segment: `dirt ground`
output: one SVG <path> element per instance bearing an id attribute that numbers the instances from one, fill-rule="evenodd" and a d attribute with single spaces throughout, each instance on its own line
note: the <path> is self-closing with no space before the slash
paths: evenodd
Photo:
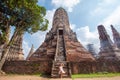
<path id="1" fill-rule="evenodd" d="M 96 78 L 80 78 L 76 79 L 66 78 L 59 79 L 61 78 L 53 79 L 55 78 L 45 78 L 37 76 L 32 76 L 34 75 L 30 76 L 32 75 L 7 75 L 5 76 L 0 76 L 0 80 L 120 80 L 120 76 L 113 77 L 109 77 L 108 79 L 108 77 Z"/>

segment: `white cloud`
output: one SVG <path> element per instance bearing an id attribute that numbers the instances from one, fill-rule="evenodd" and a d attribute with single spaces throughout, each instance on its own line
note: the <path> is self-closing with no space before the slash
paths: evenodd
<path id="1" fill-rule="evenodd" d="M 115 5 L 116 7 L 119 2 L 119 0 L 100 0 L 100 2 L 96 5 L 95 9 L 94 9 L 89 13 L 93 16 L 101 16 L 105 15 L 110 12 L 111 12 L 111 10 L 115 8 L 113 8 Z"/>
<path id="2" fill-rule="evenodd" d="M 112 4 L 116 4 L 119 0 L 103 0 L 98 4 L 101 6 L 107 6 Z"/>
<path id="3" fill-rule="evenodd" d="M 39 31 L 36 33 L 35 32 L 32 36 L 31 35 L 33 42 L 34 40 L 35 50 L 43 43 L 41 42 L 44 42 L 46 34 L 51 28 L 52 26 L 53 15 L 55 11 L 55 9 L 51 10 L 48 10 L 46 14 L 45 18 L 49 20 L 48 30 L 44 31 L 45 32 Z"/>
<path id="4" fill-rule="evenodd" d="M 98 16 L 103 14 L 106 10 L 101 7 L 97 7 L 95 10 L 90 12 L 91 15 L 94 16 Z"/>
<path id="5" fill-rule="evenodd" d="M 36 33 L 35 33 L 31 36 L 34 41 L 35 41 L 34 44 L 38 46 L 44 41 L 45 36 L 46 32 L 42 32 L 40 31 Z"/>
<path id="6" fill-rule="evenodd" d="M 52 0 L 52 4 L 53 4 L 57 7 L 63 7 L 67 8 L 69 12 L 72 12 L 73 7 L 79 3 L 81 1 L 79 0 Z"/>
<path id="7" fill-rule="evenodd" d="M 76 25 L 74 24 L 70 24 L 70 27 L 73 31 L 76 27 Z"/>
<path id="8" fill-rule="evenodd" d="M 49 20 L 48 30 L 47 30 L 43 32 L 40 31 L 32 35 L 32 37 L 36 39 L 36 41 L 41 41 L 38 43 L 42 43 L 44 40 L 46 33 L 47 32 L 52 28 L 52 23 L 53 17 L 55 10 L 55 9 L 51 10 L 48 10 L 46 15 L 45 18 Z"/>
<path id="9" fill-rule="evenodd" d="M 31 47 L 27 44 L 29 43 L 24 40 L 23 41 L 23 49 L 24 57 L 26 58 L 29 52 Z"/>
<path id="10" fill-rule="evenodd" d="M 86 47 L 86 45 L 90 43 L 94 44 L 94 46 L 97 52 L 99 51 L 99 46 L 100 48 L 99 43 L 100 43 L 99 40 L 98 32 L 96 31 L 90 32 L 90 30 L 89 26 L 84 26 L 86 27 L 73 28 L 77 35 L 77 39 L 79 40 L 81 44 L 83 44 L 84 47 Z M 71 24 L 71 26 L 74 25 L 72 26 L 77 26 L 75 24 Z"/>
<path id="11" fill-rule="evenodd" d="M 107 32 L 109 35 L 112 41 L 113 39 L 112 32 L 110 26 L 111 24 L 116 28 L 119 33 L 120 31 L 120 6 L 118 6 L 112 13 L 105 18 L 104 18 L 102 22 L 98 23 L 101 24 L 103 24 L 105 27 L 107 31 Z"/>
<path id="12" fill-rule="evenodd" d="M 96 32 L 90 32 L 89 27 L 87 26 L 84 27 L 82 27 L 77 29 L 77 33 L 79 37 L 82 37 L 82 40 L 85 40 L 90 42 L 97 38 L 96 35 L 97 37 Z M 81 34 L 80 35 L 80 33 L 81 33 Z M 84 35 L 84 36 L 83 37 L 83 35 Z"/>
<path id="13" fill-rule="evenodd" d="M 119 6 L 108 16 L 106 16 L 108 17 L 103 20 L 103 24 L 106 26 L 108 26 L 112 24 L 115 25 L 120 25 L 120 6 Z"/>
<path id="14" fill-rule="evenodd" d="M 55 11 L 55 9 L 51 10 L 48 10 L 46 15 L 45 18 L 49 20 L 49 24 L 48 28 L 47 32 L 48 31 L 52 28 L 52 24 L 53 18 Z"/>

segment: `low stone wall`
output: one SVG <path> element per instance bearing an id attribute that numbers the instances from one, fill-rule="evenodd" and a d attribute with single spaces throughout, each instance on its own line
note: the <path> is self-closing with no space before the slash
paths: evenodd
<path id="1" fill-rule="evenodd" d="M 42 61 L 6 61 L 3 67 L 3 71 L 5 71 L 7 73 L 12 73 L 15 74 L 13 73 L 18 74 L 34 74 L 45 73 L 50 74 L 51 73 L 52 61 L 47 61 L 49 60 L 45 61 L 41 60 Z"/>
<path id="2" fill-rule="evenodd" d="M 3 71 L 5 71 L 7 73 L 24 74 L 34 74 L 45 73 L 49 74 L 51 73 L 52 65 L 52 61 L 50 60 L 41 60 L 39 61 L 6 61 L 3 67 Z M 80 73 L 78 74 L 85 73 L 94 73 L 103 72 L 103 73 L 110 72 L 120 72 L 120 61 L 106 61 L 96 60 L 98 61 L 90 62 L 72 62 L 68 63 L 70 64 L 72 74 L 76 74 Z"/>
<path id="3" fill-rule="evenodd" d="M 113 72 L 120 72 L 120 61 L 97 61 L 93 62 L 81 62 L 77 63 L 79 62 L 75 63 L 77 62 L 73 62 L 69 63 L 71 64 L 71 70 L 72 74 L 85 73 L 98 73 L 102 72 L 100 73 Z"/>

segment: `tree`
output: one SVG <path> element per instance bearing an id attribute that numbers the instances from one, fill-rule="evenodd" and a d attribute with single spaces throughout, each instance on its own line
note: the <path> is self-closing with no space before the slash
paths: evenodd
<path id="1" fill-rule="evenodd" d="M 5 14 L 4 16 L 4 14 L 0 12 L 0 38 L 1 42 L 0 40 L 0 45 L 2 45 L 6 43 L 7 41 L 8 43 L 9 37 L 9 30 L 10 32 L 9 20 L 6 16 Z"/>
<path id="2" fill-rule="evenodd" d="M 44 7 L 37 5 L 37 0 L 0 0 L 1 4 L 0 2 L 0 12 L 6 14 L 9 19 L 9 25 L 10 25 L 15 27 L 15 31 L 11 39 L 5 48 L 4 55 L 1 60 L 0 63 L 0 71 L 5 61 L 5 59 L 8 53 L 10 46 L 11 45 L 12 45 L 18 36 L 19 35 L 25 32 L 32 33 L 34 33 L 40 30 L 43 31 L 47 29 L 48 25 L 48 20 L 43 17 L 46 15 L 46 9 Z"/>

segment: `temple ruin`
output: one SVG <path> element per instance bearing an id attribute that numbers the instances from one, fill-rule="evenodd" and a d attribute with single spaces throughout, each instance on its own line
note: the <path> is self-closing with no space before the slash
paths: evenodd
<path id="1" fill-rule="evenodd" d="M 120 33 L 112 26 L 114 25 L 111 25 L 112 33 L 113 33 L 113 37 L 114 43 L 117 47 L 118 48 L 120 49 Z"/>
<path id="2" fill-rule="evenodd" d="M 116 29 L 112 26 L 111 27 L 113 33 L 114 43 L 113 43 L 103 25 L 99 25 L 98 28 L 99 37 L 100 41 L 100 48 L 99 57 L 95 58 L 93 57 L 96 57 L 94 51 L 94 49 L 92 49 L 93 44 L 89 44 L 90 51 L 89 49 L 89 51 L 84 48 L 81 43 L 77 40 L 76 33 L 71 30 L 67 13 L 64 8 L 59 7 L 55 12 L 53 19 L 52 27 L 50 31 L 48 32 L 47 33 L 44 41 L 36 51 L 34 53 L 34 49 L 33 44 L 30 51 L 26 59 L 27 60 L 23 60 L 23 54 L 22 47 L 23 35 L 19 35 L 16 40 L 14 44 L 10 47 L 10 50 L 6 59 L 6 61 L 2 69 L 4 71 L 7 73 L 22 74 L 48 74 L 52 76 L 50 77 L 59 77 L 59 76 L 58 72 L 60 63 L 64 63 L 64 69 L 66 73 L 65 74 L 63 77 L 71 77 L 71 74 L 91 73 L 108 72 L 120 72 L 120 47 L 119 49 L 120 41 L 120 36 Z"/>
<path id="3" fill-rule="evenodd" d="M 34 47 L 32 43 L 32 46 L 28 55 L 26 59 L 26 60 L 30 60 L 29 59 L 34 52 Z"/>
<path id="4" fill-rule="evenodd" d="M 97 58 L 97 54 L 94 47 L 94 44 L 87 44 L 87 50 L 92 54 L 94 58 Z"/>
<path id="5" fill-rule="evenodd" d="M 99 54 L 100 58 L 110 60 L 120 60 L 120 48 L 119 50 L 115 44 L 114 46 L 114 44 L 107 33 L 107 31 L 106 31 L 104 26 L 103 25 L 99 25 L 98 28 L 99 35 L 100 43 L 100 50 Z M 113 28 L 113 27 L 112 26 L 112 28 Z M 114 31 L 113 30 L 113 32 L 114 32 Z M 114 37 L 115 39 L 115 36 Z"/>
<path id="6" fill-rule="evenodd" d="M 6 60 L 24 60 L 23 48 L 22 47 L 23 37 L 23 33 L 19 35 L 18 35 L 16 39 L 12 45 L 10 47 L 8 54 L 6 58 Z"/>
<path id="7" fill-rule="evenodd" d="M 76 33 L 71 30 L 70 28 L 68 16 L 66 11 L 62 8 L 58 8 L 55 12 L 53 19 L 53 22 L 51 30 L 46 34 L 46 36 L 45 40 L 42 44 L 29 58 L 29 60 L 33 60 L 31 61 L 38 60 L 48 60 L 48 59 L 53 61 L 51 76 L 54 77 L 58 77 L 58 67 L 61 62 L 65 64 L 65 69 L 67 73 L 67 74 L 63 76 L 68 76 L 70 75 L 69 64 L 68 62 L 76 62 L 87 61 L 91 61 L 95 60 L 91 54 L 83 47 L 81 43 L 77 40 Z"/>

